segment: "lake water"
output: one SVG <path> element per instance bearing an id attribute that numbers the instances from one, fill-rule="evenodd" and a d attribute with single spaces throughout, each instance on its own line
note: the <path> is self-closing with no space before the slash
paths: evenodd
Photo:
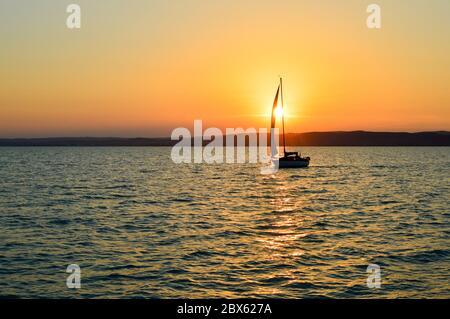
<path id="1" fill-rule="evenodd" d="M 261 175 L 256 164 L 174 164 L 170 159 L 170 148 L 44 148 L 0 148 L 0 297 L 143 297 L 148 298 L 269 297 L 298 298 L 331 297 L 341 298 L 450 297 L 450 207 L 449 196 L 450 174 L 450 148 L 302 147 L 303 154 L 312 157 L 311 168 L 283 170 L 272 176 Z M 77 263 L 81 268 L 81 290 L 66 288 L 66 266 Z M 368 264 L 381 266 L 381 288 L 367 288 Z"/>

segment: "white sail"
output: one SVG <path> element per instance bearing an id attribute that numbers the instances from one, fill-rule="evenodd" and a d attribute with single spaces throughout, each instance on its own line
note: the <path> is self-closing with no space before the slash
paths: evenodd
<path id="1" fill-rule="evenodd" d="M 271 118 L 270 140 L 271 150 L 271 159 L 274 160 L 278 160 L 279 154 L 278 150 L 279 140 L 279 131 L 276 127 L 276 110 L 278 106 L 278 102 L 280 90 L 280 85 L 279 85 L 277 90 L 273 104 Z"/>

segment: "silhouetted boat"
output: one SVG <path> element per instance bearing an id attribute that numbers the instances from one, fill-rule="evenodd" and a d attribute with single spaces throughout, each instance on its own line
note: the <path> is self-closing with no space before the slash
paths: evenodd
<path id="1" fill-rule="evenodd" d="M 281 113 L 282 117 L 283 142 L 283 156 L 278 158 L 279 162 L 279 168 L 297 168 L 308 167 L 310 161 L 310 157 L 303 157 L 297 152 L 287 152 L 286 149 L 285 135 L 284 122 L 284 115 L 283 92 L 283 87 L 282 78 L 280 78 L 280 82 L 277 91 L 273 105 L 272 111 L 271 126 L 271 133 L 273 134 L 276 122 L 276 110 L 279 106 L 283 112 Z M 278 100 L 280 96 L 281 106 L 278 105 Z"/>

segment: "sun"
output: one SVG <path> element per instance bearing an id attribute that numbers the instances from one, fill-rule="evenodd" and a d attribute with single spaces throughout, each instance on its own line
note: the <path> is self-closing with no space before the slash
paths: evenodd
<path id="1" fill-rule="evenodd" d="M 275 115 L 277 118 L 281 118 L 283 114 L 283 109 L 279 104 L 275 110 Z"/>

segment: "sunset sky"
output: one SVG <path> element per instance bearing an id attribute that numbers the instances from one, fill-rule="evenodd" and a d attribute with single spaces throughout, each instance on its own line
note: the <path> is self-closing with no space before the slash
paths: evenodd
<path id="1" fill-rule="evenodd" d="M 180 126 L 191 127 L 195 119 L 202 119 L 207 127 L 267 127 L 279 74 L 284 77 L 287 120 L 286 127 L 288 132 L 346 130 L 400 131 L 450 130 L 450 1 L 446 0 L 372 0 L 320 1 L 284 0 L 271 1 L 261 0 L 95 0 L 46 1 L 2 0 L 0 4 L 0 137 L 71 136 L 168 136 L 173 129 Z M 71 2 L 81 5 L 82 25 L 78 31 L 66 28 L 66 8 Z M 382 29 L 368 29 L 366 25 L 366 6 L 374 2 L 381 6 Z"/>

